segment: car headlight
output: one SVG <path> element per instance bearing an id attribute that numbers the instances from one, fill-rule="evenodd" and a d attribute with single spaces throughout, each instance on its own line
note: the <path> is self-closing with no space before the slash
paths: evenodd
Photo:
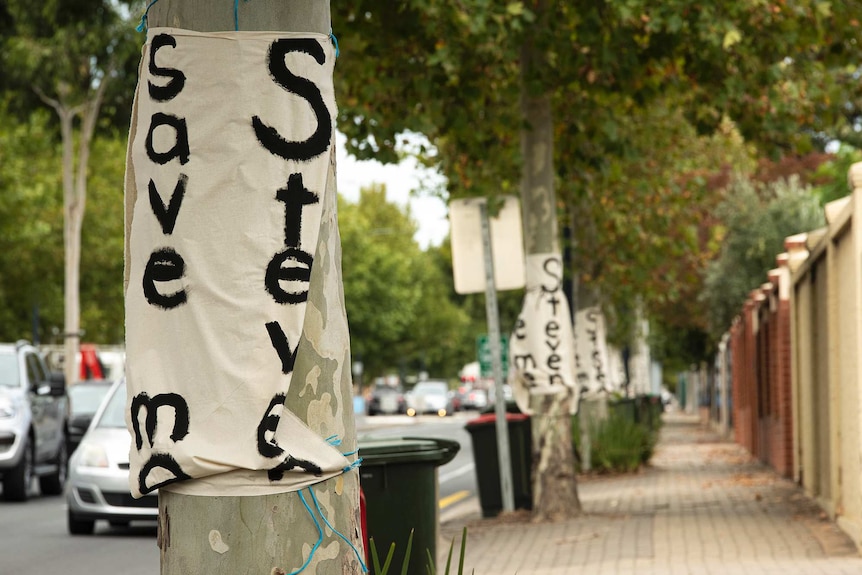
<path id="1" fill-rule="evenodd" d="M 108 468 L 108 459 L 107 454 L 104 448 L 98 445 L 89 443 L 86 443 L 78 447 L 81 451 L 78 460 L 79 467 Z"/>
<path id="2" fill-rule="evenodd" d="M 14 418 L 17 414 L 17 409 L 15 405 L 11 399 L 7 397 L 0 397 L 0 418 Z"/>

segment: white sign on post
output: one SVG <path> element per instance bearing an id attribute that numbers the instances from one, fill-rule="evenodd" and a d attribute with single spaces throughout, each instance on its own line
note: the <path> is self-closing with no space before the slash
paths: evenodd
<path id="1" fill-rule="evenodd" d="M 336 281 L 322 281 L 324 288 L 312 286 L 312 268 L 320 237 L 322 214 L 334 201 L 335 186 L 327 187 L 334 147 L 335 102 L 332 81 L 335 53 L 327 35 L 260 32 L 203 33 L 167 28 L 149 29 L 133 111 L 126 176 L 126 250 L 127 420 L 132 436 L 130 483 L 136 497 L 160 488 L 192 495 L 259 495 L 297 490 L 342 473 L 351 464 L 344 455 L 284 406 L 290 386 L 308 384 L 291 380 L 301 339 L 320 348 L 324 321 L 305 321 L 312 308 L 307 301 L 311 289 L 330 289 L 326 297 L 338 298 Z"/>
<path id="2" fill-rule="evenodd" d="M 456 293 L 463 294 L 485 292 L 485 270 L 483 244 L 481 234 L 480 203 L 488 201 L 484 198 L 470 198 L 451 201 L 449 205 L 450 229 L 453 263 L 453 274 Z M 495 285 L 498 291 L 522 288 L 525 284 L 524 254 L 520 204 L 517 198 L 511 196 L 505 198 L 505 203 L 496 217 L 490 219 L 491 244 L 493 248 L 493 261 Z"/>

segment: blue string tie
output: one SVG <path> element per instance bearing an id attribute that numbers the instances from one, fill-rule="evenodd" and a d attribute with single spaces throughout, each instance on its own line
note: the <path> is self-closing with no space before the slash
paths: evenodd
<path id="1" fill-rule="evenodd" d="M 139 32 L 145 32 L 147 29 L 147 18 L 150 8 L 158 2 L 158 0 L 152 0 L 147 6 L 142 16 L 139 25 L 135 28 Z"/>
<path id="2" fill-rule="evenodd" d="M 302 490 L 297 492 L 303 505 L 306 509 L 313 521 L 318 532 L 318 538 L 311 550 L 308 557 L 300 568 L 286 575 L 298 575 L 308 567 L 315 553 L 322 543 L 324 538 L 324 533 L 319 521 L 311 507 L 306 500 Z M 341 533 L 333 527 L 326 517 L 311 487 L 307 488 L 317 513 L 324 523 L 332 532 L 346 542 L 353 551 L 359 562 L 363 573 L 367 573 L 368 569 L 355 545 Z"/>
<path id="3" fill-rule="evenodd" d="M 331 28 L 330 31 L 329 36 L 335 48 L 335 54 L 336 60 L 339 56 L 340 52 L 338 43 L 337 39 L 332 30 Z"/>
<path id="4" fill-rule="evenodd" d="M 356 556 L 364 573 L 368 572 L 367 566 L 363 561 L 361 555 L 355 545 L 341 533 L 333 527 L 324 514 L 312 489 L 309 487 L 308 489 L 317 510 L 327 527 L 335 534 L 348 544 Z"/>

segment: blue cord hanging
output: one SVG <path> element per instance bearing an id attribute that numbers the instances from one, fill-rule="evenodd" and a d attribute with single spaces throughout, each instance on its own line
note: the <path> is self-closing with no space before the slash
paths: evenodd
<path id="1" fill-rule="evenodd" d="M 332 526 L 324 514 L 312 489 L 309 487 L 308 489 L 319 515 L 330 530 L 348 544 L 354 552 L 361 566 L 363 573 L 369 572 L 366 565 L 363 561 L 358 549 L 341 533 Z"/>
<path id="2" fill-rule="evenodd" d="M 336 59 L 337 59 L 340 53 L 339 47 L 337 39 L 332 30 L 331 28 L 330 31 L 329 36 L 335 48 L 335 55 Z"/>
<path id="3" fill-rule="evenodd" d="M 297 491 L 297 493 L 304 507 L 313 521 L 318 532 L 318 538 L 311 550 L 307 558 L 299 569 L 286 575 L 298 575 L 307 568 L 316 552 L 321 545 L 324 539 L 324 532 L 316 515 L 303 494 L 303 490 Z M 305 489 L 307 489 L 318 515 L 332 532 L 348 544 L 356 556 L 360 564 L 363 573 L 368 573 L 368 569 L 355 545 L 341 533 L 333 527 L 323 512 L 311 486 Z"/>
<path id="4" fill-rule="evenodd" d="M 145 32 L 147 29 L 147 21 L 148 13 L 151 7 L 159 1 L 157 0 L 152 0 L 147 6 L 141 18 L 141 20 L 136 29 L 139 32 Z"/>
<path id="5" fill-rule="evenodd" d="M 299 569 L 286 575 L 297 575 L 306 569 L 323 540 L 324 536 L 322 528 L 319 522 L 304 497 L 301 490 L 297 493 L 304 506 L 313 520 L 318 532 L 318 538 L 311 550 L 307 559 Z M 308 488 L 310 492 L 312 488 Z"/>

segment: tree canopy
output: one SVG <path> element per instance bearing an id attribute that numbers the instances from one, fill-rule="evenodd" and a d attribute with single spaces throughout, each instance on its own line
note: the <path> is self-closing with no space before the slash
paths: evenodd
<path id="1" fill-rule="evenodd" d="M 104 0 L 51 0 L 36 3 L 23 0 L 0 0 L 0 89 L 14 112 L 22 114 L 44 105 L 44 97 L 61 100 L 71 107 L 82 105 L 97 86 L 105 79 L 109 80 L 102 105 L 100 129 L 128 130 L 132 98 L 137 77 L 141 38 L 131 21 L 124 18 L 120 7 L 139 8 L 144 4 L 139 0 L 118 1 Z"/>
<path id="2" fill-rule="evenodd" d="M 718 258 L 708 264 L 705 276 L 705 288 L 700 299 L 705 308 L 709 310 L 709 327 L 714 337 L 719 337 L 729 326 L 734 316 L 738 314 L 750 291 L 766 282 L 765 271 L 776 267 L 776 255 L 784 251 L 784 240 L 787 236 L 820 228 L 825 224 L 825 216 L 821 205 L 809 186 L 802 184 L 797 176 L 768 183 L 761 183 L 745 178 L 734 178 L 719 208 L 722 223 L 722 247 Z"/>
<path id="3" fill-rule="evenodd" d="M 700 286 L 699 271 L 716 250 L 716 239 L 709 230 L 717 198 L 709 181 L 759 157 L 791 156 L 821 149 L 828 139 L 852 136 L 858 113 L 859 3 L 812 0 L 720 0 L 715 2 L 623 0 L 569 3 L 408 0 L 384 5 L 366 0 L 355 0 L 333 7 L 333 26 L 343 49 L 335 77 L 340 96 L 340 127 L 347 133 L 350 151 L 390 162 L 398 158 L 398 135 L 406 130 L 422 131 L 436 147 L 437 156 L 425 158 L 439 166 L 451 197 L 508 193 L 517 186 L 522 159 L 519 152 L 520 48 L 528 39 L 539 53 L 540 63 L 526 80 L 528 92 L 552 94 L 556 183 L 561 215 L 574 212 L 577 223 L 572 233 L 580 281 L 595 288 L 607 307 L 619 312 L 636 292 L 652 317 L 676 310 Z M 703 329 L 705 316 L 696 313 L 684 328 Z M 737 140 L 729 150 L 731 132 Z"/>

